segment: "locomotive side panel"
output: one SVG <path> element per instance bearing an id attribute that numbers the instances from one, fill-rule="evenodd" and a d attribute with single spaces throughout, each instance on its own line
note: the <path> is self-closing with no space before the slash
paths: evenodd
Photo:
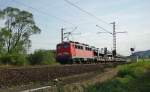
<path id="1" fill-rule="evenodd" d="M 84 45 L 80 44 L 74 44 L 74 51 L 75 55 L 73 57 L 72 55 L 72 60 L 75 62 L 86 63 L 88 61 L 92 61 L 93 59 L 93 57 L 94 55 L 92 50 Z"/>

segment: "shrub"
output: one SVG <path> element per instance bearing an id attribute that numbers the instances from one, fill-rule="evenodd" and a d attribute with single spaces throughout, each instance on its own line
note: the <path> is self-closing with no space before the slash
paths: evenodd
<path id="1" fill-rule="evenodd" d="M 6 65 L 10 64 L 11 65 L 24 65 L 28 64 L 27 60 L 25 55 L 21 54 L 4 54 L 6 55 L 2 55 L 0 59 L 1 63 Z"/>
<path id="2" fill-rule="evenodd" d="M 35 51 L 32 55 L 31 53 L 28 57 L 28 59 L 31 65 L 42 65 L 40 64 L 45 65 L 57 63 L 55 61 L 55 53 L 53 51 L 49 50 L 39 50 Z"/>
<path id="3" fill-rule="evenodd" d="M 126 84 L 135 79 L 131 76 L 129 75 L 127 75 L 123 77 L 118 77 L 115 79 L 121 82 L 121 84 Z"/>
<path id="4" fill-rule="evenodd" d="M 92 86 L 89 86 L 86 90 L 86 92 L 127 92 L 123 90 L 126 89 L 126 85 L 125 87 L 124 84 L 121 83 L 120 80 L 116 79 L 112 80 L 109 80 L 101 84 L 102 83 L 98 83 Z"/>
<path id="5" fill-rule="evenodd" d="M 123 66 L 119 67 L 118 77 L 119 75 L 119 77 L 123 77 L 127 75 L 131 75 L 132 76 L 133 71 L 130 69 L 129 68 L 126 64 L 125 66 Z"/>
<path id="6" fill-rule="evenodd" d="M 149 79 L 149 75 L 144 74 L 148 71 L 148 70 L 150 67 L 150 62 L 137 62 L 139 63 L 134 63 L 127 65 L 122 65 L 118 67 L 119 72 L 118 73 L 117 77 L 111 80 L 109 80 L 103 83 L 98 83 L 94 85 L 88 87 L 85 92 L 148 92 L 150 89 L 149 84 L 150 80 Z"/>
<path id="7" fill-rule="evenodd" d="M 133 77 L 137 77 L 140 76 L 146 72 L 146 71 L 150 66 L 150 62 L 140 62 L 136 63 L 133 63 L 128 65 L 124 65 L 117 68 L 119 68 L 118 76 L 121 77 L 123 77 L 127 75 L 129 75 Z"/>

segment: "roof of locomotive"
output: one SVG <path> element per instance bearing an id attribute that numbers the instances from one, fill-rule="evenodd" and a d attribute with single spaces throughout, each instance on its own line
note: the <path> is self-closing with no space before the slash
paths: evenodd
<path id="1" fill-rule="evenodd" d="M 65 41 L 63 42 L 58 44 L 58 45 L 61 44 L 70 43 L 74 43 L 79 45 L 90 46 L 88 44 L 80 43 L 81 42 L 69 41 Z"/>
<path id="2" fill-rule="evenodd" d="M 71 43 L 74 43 L 78 45 L 81 45 L 86 46 L 92 48 L 92 50 L 99 51 L 100 51 L 100 49 L 95 47 L 96 46 L 91 46 L 87 44 L 82 43 L 73 41 L 65 41 L 56 45 Z M 112 55 L 112 52 L 111 51 L 107 51 L 108 56 L 109 55 Z M 118 54 L 117 54 L 117 56 L 123 56 Z"/>
<path id="3" fill-rule="evenodd" d="M 92 49 L 93 50 L 99 50 L 99 48 L 94 47 L 96 46 L 91 46 L 87 44 L 78 42 L 72 41 L 65 41 L 56 45 L 71 43 L 75 43 L 76 45 L 80 45 L 88 47 Z"/>

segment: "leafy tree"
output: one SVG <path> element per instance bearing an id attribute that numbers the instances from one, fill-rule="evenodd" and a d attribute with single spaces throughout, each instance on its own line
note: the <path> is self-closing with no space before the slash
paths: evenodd
<path id="1" fill-rule="evenodd" d="M 26 11 L 22 11 L 19 9 L 10 7 L 6 7 L 8 8 L 2 10 L 1 12 L 0 10 L 0 16 L 4 21 L 5 19 L 5 27 L 2 28 L 0 32 L 0 41 L 1 41 L 0 45 L 1 51 L 3 48 L 6 52 L 7 53 L 25 53 L 27 49 L 31 46 L 30 36 L 34 34 L 40 33 L 41 31 L 36 25 L 34 21 L 33 16 L 32 14 Z"/>
<path id="2" fill-rule="evenodd" d="M 16 8 L 10 7 L 8 7 L 0 11 L 0 19 L 4 21 L 4 27 L 0 28 L 0 62 L 4 63 L 5 64 L 14 64 L 18 65 L 25 64 L 26 62 L 26 54 L 27 50 L 31 45 L 31 43 L 30 36 L 34 34 L 40 33 L 41 31 L 36 25 L 34 21 L 34 19 L 32 13 Z"/>

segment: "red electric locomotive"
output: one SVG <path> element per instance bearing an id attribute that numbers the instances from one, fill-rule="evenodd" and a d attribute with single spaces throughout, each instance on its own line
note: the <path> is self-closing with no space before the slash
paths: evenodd
<path id="1" fill-rule="evenodd" d="M 117 62 L 115 61 L 120 62 L 120 61 L 125 63 L 126 59 L 119 55 L 116 55 L 115 58 L 113 56 L 111 52 L 106 49 L 108 48 L 105 48 L 101 50 L 98 49 L 100 48 L 96 48 L 92 46 L 90 46 L 86 44 L 81 43 L 77 42 L 70 41 L 66 42 L 63 42 L 59 44 L 57 44 L 57 53 L 56 57 L 57 61 L 61 63 L 61 64 L 65 64 L 80 63 L 91 63 L 106 62 L 104 63 L 109 62 Z"/>
<path id="2" fill-rule="evenodd" d="M 115 61 L 120 62 L 120 61 L 122 62 L 126 61 L 126 59 L 122 57 L 121 58 L 118 54 L 115 58 L 114 60 L 112 53 L 105 48 L 103 50 L 99 50 L 99 48 L 96 48 L 92 46 L 90 46 L 86 44 L 81 43 L 77 42 L 69 41 L 67 42 L 63 42 L 57 45 L 57 53 L 56 57 L 57 61 L 61 63 L 61 64 L 65 64 L 80 63 L 91 63 L 106 62 L 117 62 Z"/>
<path id="3" fill-rule="evenodd" d="M 58 61 L 63 64 L 68 63 L 66 64 L 73 63 L 86 63 L 88 61 L 90 62 L 94 60 L 94 57 L 95 53 L 93 51 L 92 47 L 91 47 L 88 45 L 76 42 L 68 41 L 70 42 L 63 42 L 57 45 L 57 55 L 56 57 L 57 61 Z"/>

